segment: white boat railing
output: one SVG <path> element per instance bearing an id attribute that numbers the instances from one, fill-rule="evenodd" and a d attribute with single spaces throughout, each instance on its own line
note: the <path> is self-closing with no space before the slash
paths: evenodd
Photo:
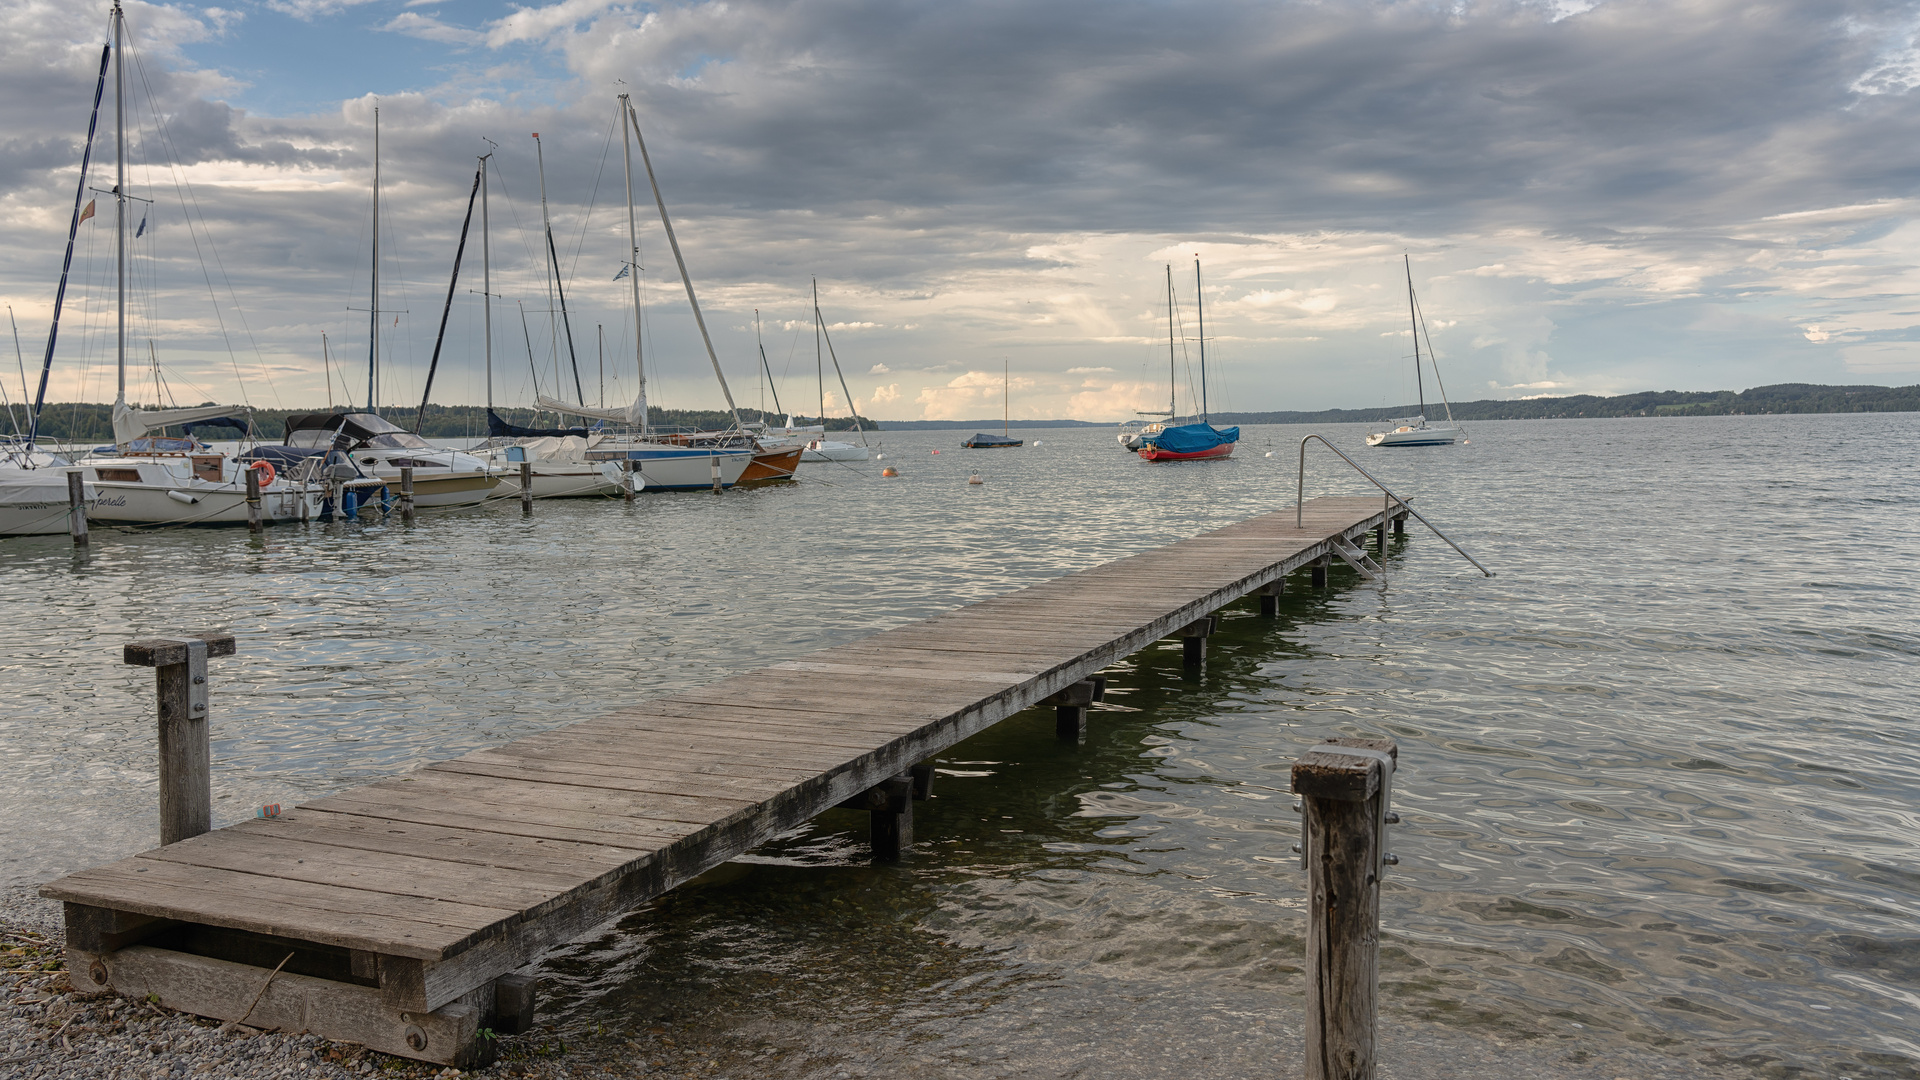
<path id="1" fill-rule="evenodd" d="M 1386 512 L 1390 514 L 1396 504 L 1414 517 L 1489 578 L 1494 575 L 1411 506 L 1408 501 L 1394 493 L 1351 457 L 1320 435 L 1311 433 L 1300 442 L 1296 500 L 1296 527 L 1302 527 L 1303 523 L 1305 453 L 1308 441 L 1317 440 L 1340 457 L 1383 492 L 1387 498 Z"/>

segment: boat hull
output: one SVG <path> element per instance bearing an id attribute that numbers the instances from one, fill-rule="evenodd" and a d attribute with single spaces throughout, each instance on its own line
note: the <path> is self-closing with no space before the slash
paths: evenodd
<path id="1" fill-rule="evenodd" d="M 1452 445 L 1461 440 L 1462 432 L 1458 429 L 1432 428 L 1418 428 L 1408 431 L 1396 431 L 1370 434 L 1366 438 L 1366 444 L 1371 447 L 1412 447 Z"/>
<path id="2" fill-rule="evenodd" d="M 219 525 L 242 524 L 249 522 L 245 490 L 162 486 L 126 483 L 102 482 L 95 484 L 97 495 L 89 514 L 91 520 L 121 524 L 166 525 Z M 306 490 L 269 488 L 261 493 L 261 520 L 268 524 L 316 519 L 321 516 L 326 492 L 318 487 Z M 192 501 L 184 503 L 176 494 Z"/>
<path id="3" fill-rule="evenodd" d="M 67 469 L 8 469 L 0 473 L 0 536 L 61 534 L 69 531 Z M 84 485 L 84 503 L 90 512 L 96 495 L 91 482 Z"/>
<path id="4" fill-rule="evenodd" d="M 1224 443 L 1202 450 L 1190 452 L 1178 452 L 1166 450 L 1151 446 L 1145 446 L 1137 452 L 1144 461 L 1183 461 L 1219 459 L 1229 457 L 1237 444 L 1233 443 Z"/>
<path id="5" fill-rule="evenodd" d="M 587 464 L 573 465 L 543 462 L 531 465 L 531 478 L 533 494 L 536 499 L 582 497 L 603 497 L 620 493 L 622 485 L 612 480 L 596 466 Z M 521 493 L 520 479 L 516 471 L 503 476 L 494 495 L 505 498 L 518 497 Z"/>
<path id="6" fill-rule="evenodd" d="M 737 486 L 762 486 L 794 480 L 796 471 L 803 458 L 805 450 L 801 447 L 783 447 L 765 450 L 755 453 L 751 463 L 736 482 Z"/>
<path id="7" fill-rule="evenodd" d="M 800 461 L 813 463 L 863 461 L 869 460 L 870 452 L 868 447 L 835 442 L 824 442 L 817 448 L 810 444 L 803 450 Z"/>
<path id="8" fill-rule="evenodd" d="M 586 452 L 586 457 L 593 462 L 631 460 L 638 463 L 637 473 L 647 491 L 710 490 L 713 485 L 713 464 L 718 461 L 721 487 L 733 487 L 753 462 L 754 452 L 747 449 L 709 449 L 653 444 L 642 447 L 611 447 L 604 445 Z"/>

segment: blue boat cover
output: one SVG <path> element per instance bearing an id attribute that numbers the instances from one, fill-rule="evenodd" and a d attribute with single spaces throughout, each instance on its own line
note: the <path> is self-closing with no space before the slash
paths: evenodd
<path id="1" fill-rule="evenodd" d="M 487 409 L 489 437 L 510 437 L 515 438 L 565 436 L 585 437 L 590 433 L 583 427 L 559 429 L 549 429 L 522 427 L 509 423 L 497 415 L 492 409 Z"/>
<path id="2" fill-rule="evenodd" d="M 1216 429 L 1206 424 L 1188 424 L 1167 428 L 1158 433 L 1144 438 L 1142 442 L 1168 452 L 1185 454 L 1203 452 L 1224 444 L 1237 443 L 1239 436 L 1239 428 Z"/>

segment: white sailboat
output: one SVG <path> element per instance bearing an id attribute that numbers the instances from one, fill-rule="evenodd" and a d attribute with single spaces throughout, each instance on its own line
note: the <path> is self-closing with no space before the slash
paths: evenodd
<path id="1" fill-rule="evenodd" d="M 82 464 L 96 491 L 91 516 L 102 521 L 156 524 L 240 523 L 248 521 L 247 471 L 259 471 L 262 518 L 267 521 L 306 520 L 319 515 L 327 489 L 306 479 L 277 474 L 272 462 L 247 462 L 210 451 L 195 440 L 155 437 L 164 427 L 245 413 L 242 407 L 216 406 L 160 410 L 135 410 L 126 401 L 127 288 L 128 266 L 125 92 L 124 15 L 118 1 L 112 6 L 111 45 L 116 117 L 116 183 L 113 192 L 116 216 L 117 392 L 112 411 L 115 448 L 107 454 L 89 456 Z"/>
<path id="2" fill-rule="evenodd" d="M 1435 358 L 1429 345 L 1427 361 L 1432 363 L 1447 417 L 1445 423 L 1430 423 L 1426 416 L 1420 344 L 1425 332 L 1416 301 L 1410 270 L 1410 258 L 1403 255 L 1408 287 L 1410 316 L 1414 341 L 1414 365 L 1420 412 L 1414 416 L 1388 421 L 1397 426 L 1387 431 L 1366 435 L 1366 444 L 1371 447 L 1408 447 L 1450 445 L 1465 440 L 1465 432 L 1453 420 Z"/>

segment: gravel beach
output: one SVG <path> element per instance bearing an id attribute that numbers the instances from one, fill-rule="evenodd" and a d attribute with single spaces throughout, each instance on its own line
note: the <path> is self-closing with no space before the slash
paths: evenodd
<path id="1" fill-rule="evenodd" d="M 1021 1039 L 1028 1017 L 1006 1025 L 991 1053 L 932 1053 L 882 1029 L 853 1023 L 825 1038 L 816 1028 L 729 1025 L 724 1017 L 695 1017 L 650 1030 L 645 1041 L 541 1025 L 526 1036 L 502 1039 L 498 1062 L 480 1071 L 444 1069 L 302 1034 L 272 1033 L 228 1026 L 112 995 L 79 995 L 67 990 L 59 905 L 16 887 L 0 894 L 0 1076 L 4 1080 L 127 1080 L 317 1078 L 525 1077 L 534 1080 L 594 1080 L 635 1077 L 778 1078 L 840 1080 L 912 1073 L 921 1078 L 1099 1078 L 1113 1080 L 1283 1077 L 1300 1075 L 1301 1047 L 1297 1018 L 1252 1019 L 1190 1007 L 1190 1003 L 1144 999 L 1124 1025 L 1086 1026 L 1083 1042 L 1050 1038 L 1043 1047 Z M 1710 1065 L 1632 1048 L 1588 1044 L 1576 1037 L 1509 1042 L 1435 1025 L 1392 1019 L 1383 1025 L 1380 1074 L 1383 1080 L 1516 1080 L 1563 1076 L 1569 1080 L 1639 1080 L 1656 1077 L 1748 1078 L 1771 1075 L 1762 1063 Z"/>

